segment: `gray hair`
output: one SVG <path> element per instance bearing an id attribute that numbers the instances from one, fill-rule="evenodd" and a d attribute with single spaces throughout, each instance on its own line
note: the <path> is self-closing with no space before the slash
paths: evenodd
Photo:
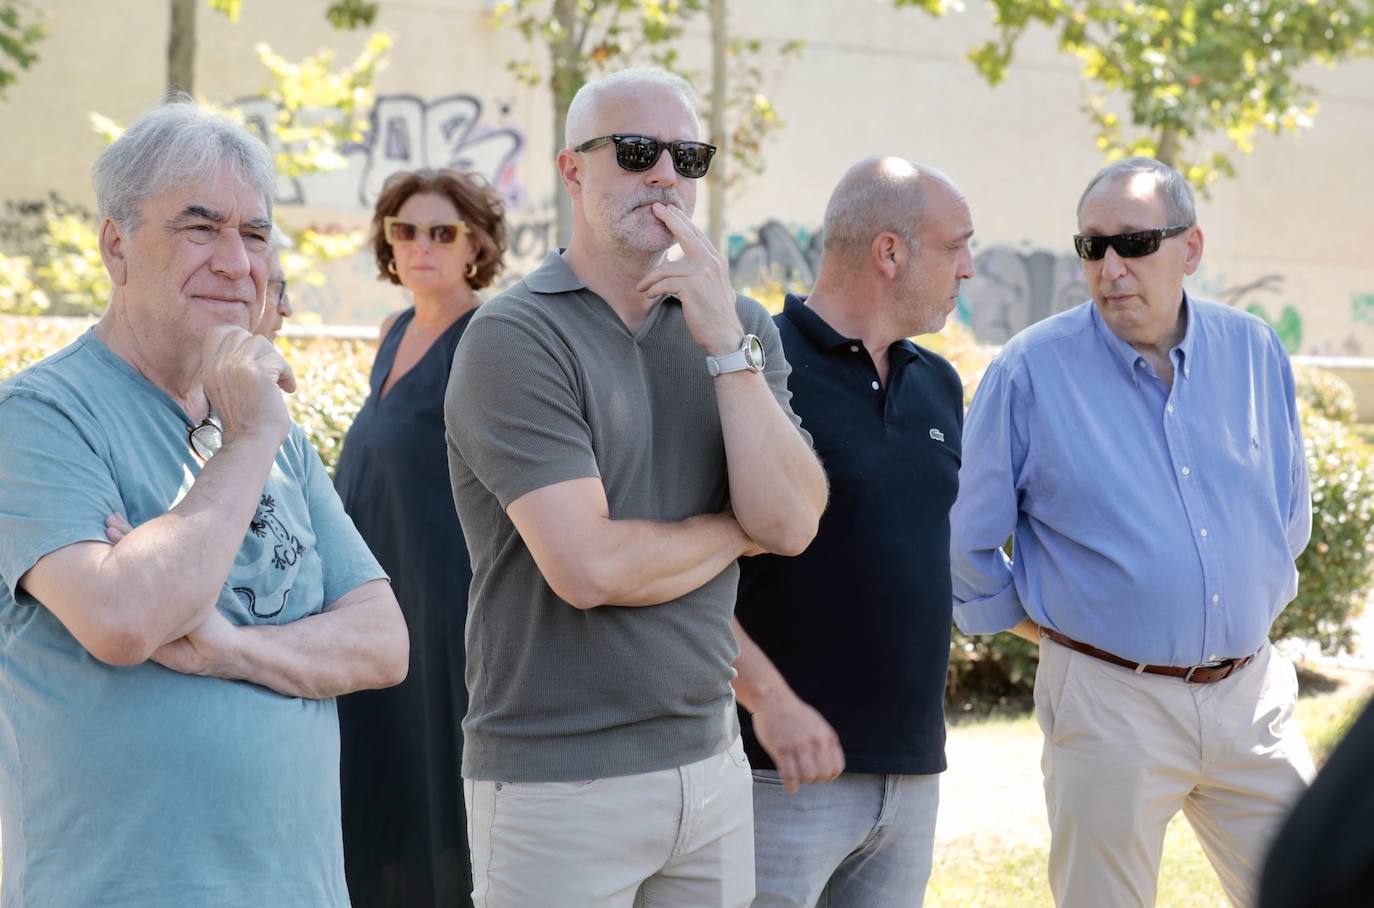
<path id="1" fill-rule="evenodd" d="M 681 77 L 662 69 L 649 67 L 633 67 L 611 73 L 581 86 L 569 104 L 565 124 L 565 142 L 567 148 L 572 148 L 594 137 L 597 109 L 602 98 L 609 94 L 651 87 L 671 90 L 680 95 L 693 118 L 699 136 L 700 121 L 696 111 L 697 96 L 691 85 Z"/>
<path id="2" fill-rule="evenodd" d="M 1194 195 L 1186 179 L 1174 168 L 1154 158 L 1138 156 L 1113 162 L 1099 170 L 1087 185 L 1078 202 L 1076 212 L 1080 219 L 1083 204 L 1096 187 L 1104 181 L 1129 178 L 1139 174 L 1148 174 L 1153 177 L 1157 191 L 1163 200 L 1168 226 L 1192 226 L 1196 224 L 1196 212 Z"/>
<path id="3" fill-rule="evenodd" d="M 866 251 L 878 233 L 889 232 L 901 237 L 913 254 L 918 245 L 925 184 L 932 178 L 949 183 L 947 178 L 935 171 L 899 157 L 869 157 L 851 167 L 841 179 L 830 197 L 823 219 L 823 248 L 825 253 L 851 254 Z"/>
<path id="4" fill-rule="evenodd" d="M 270 218 L 275 190 L 275 169 L 272 156 L 261 140 L 228 118 L 202 109 L 185 93 L 173 93 L 167 102 L 139 119 L 101 153 L 91 171 L 100 215 L 132 231 L 140 226 L 140 209 L 146 200 L 174 186 L 191 185 L 211 177 L 220 167 L 228 165 L 240 180 L 261 192 Z"/>
<path id="5" fill-rule="evenodd" d="M 288 250 L 294 248 L 294 243 L 288 235 L 277 225 L 273 224 L 270 236 L 270 246 L 273 250 L 278 252 Z"/>

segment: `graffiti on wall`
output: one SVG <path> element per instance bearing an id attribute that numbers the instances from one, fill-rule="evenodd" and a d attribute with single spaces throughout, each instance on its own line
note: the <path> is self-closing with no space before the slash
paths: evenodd
<path id="1" fill-rule="evenodd" d="M 1076 256 L 1051 252 L 1043 249 L 1021 250 L 1006 246 L 995 246 L 979 251 L 974 258 L 976 276 L 964 284 L 960 294 L 958 311 L 960 318 L 969 324 L 980 343 L 1001 344 L 1029 325 L 1081 303 L 1089 294 Z"/>
<path id="2" fill-rule="evenodd" d="M 974 256 L 976 276 L 962 286 L 955 317 L 969 326 L 980 342 L 997 345 L 1038 321 L 1078 305 L 1090 296 L 1077 256 L 1026 245 L 1022 248 L 1000 245 L 980 250 Z M 771 219 L 749 234 L 731 234 L 728 250 L 732 282 L 739 288 L 756 288 L 770 281 L 805 289 L 813 285 L 821 261 L 822 233 L 804 228 L 791 228 Z M 1304 346 L 1304 321 L 1300 308 L 1289 298 L 1287 276 L 1273 272 L 1243 283 L 1231 283 L 1224 275 L 1200 272 L 1188 280 L 1189 291 L 1258 316 L 1271 325 L 1288 351 L 1362 356 L 1362 343 L 1353 330 L 1340 339 Z M 1374 292 L 1350 294 L 1350 326 L 1374 326 Z"/>
<path id="3" fill-rule="evenodd" d="M 1367 293 L 1351 292 L 1350 299 L 1351 320 L 1356 324 L 1374 325 L 1374 293 Z"/>
<path id="4" fill-rule="evenodd" d="M 363 140 L 340 149 L 346 164 L 340 170 L 297 177 L 278 176 L 277 203 L 284 205 L 306 205 L 351 209 L 372 207 L 386 179 L 398 171 L 426 167 L 448 167 L 479 172 L 502 192 L 512 210 L 526 207 L 529 201 L 517 177 L 517 164 L 527 143 L 522 131 L 504 122 L 510 111 L 509 104 L 496 103 L 496 119 L 483 120 L 485 108 L 480 100 L 469 94 L 453 94 L 428 101 L 413 94 L 380 95 L 369 115 L 369 125 Z M 279 108 L 270 99 L 250 98 L 237 102 L 248 124 L 264 136 L 275 154 L 283 146 L 266 126 L 276 118 Z"/>
<path id="5" fill-rule="evenodd" d="M 784 285 L 808 288 L 812 286 L 819 267 L 823 234 L 803 229 L 792 230 L 775 220 L 769 220 L 757 228 L 752 239 L 740 234 L 732 234 L 728 239 L 728 257 L 732 283 L 739 288 L 757 287 L 771 280 L 778 281 Z"/>

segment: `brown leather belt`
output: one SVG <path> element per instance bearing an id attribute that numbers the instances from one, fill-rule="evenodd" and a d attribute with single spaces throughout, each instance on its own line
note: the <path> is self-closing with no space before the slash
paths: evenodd
<path id="1" fill-rule="evenodd" d="M 1205 684 L 1223 680 L 1255 659 L 1253 654 L 1239 659 L 1233 658 L 1211 664 L 1186 667 L 1147 665 L 1136 663 L 1090 645 L 1079 642 L 1047 627 L 1041 627 L 1042 634 L 1061 645 L 1109 663 L 1140 672 L 1179 678 L 1189 683 Z"/>

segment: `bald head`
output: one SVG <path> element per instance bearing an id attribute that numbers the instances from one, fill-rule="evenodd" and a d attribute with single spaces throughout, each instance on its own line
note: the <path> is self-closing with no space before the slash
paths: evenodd
<path id="1" fill-rule="evenodd" d="M 824 215 L 824 251 L 827 257 L 866 257 L 875 235 L 889 231 L 903 238 L 912 251 L 916 248 L 927 197 L 932 190 L 959 195 L 953 183 L 937 170 L 899 157 L 873 156 L 856 163 L 846 172 L 833 192 Z"/>
<path id="2" fill-rule="evenodd" d="M 606 108 L 612 106 L 617 99 L 642 93 L 651 92 L 677 96 L 696 125 L 697 139 L 701 130 L 695 107 L 696 95 L 690 84 L 680 77 L 661 69 L 643 67 L 625 69 L 584 84 L 573 97 L 568 109 L 565 126 L 565 147 L 573 148 L 604 133 L 600 131 Z M 659 137 L 664 138 L 687 138 L 683 137 Z"/>

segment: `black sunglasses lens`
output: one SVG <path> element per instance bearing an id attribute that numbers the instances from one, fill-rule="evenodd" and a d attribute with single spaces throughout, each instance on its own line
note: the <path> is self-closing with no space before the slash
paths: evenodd
<path id="1" fill-rule="evenodd" d="M 1074 236 L 1075 249 L 1080 258 L 1091 261 L 1101 260 L 1110 246 L 1121 258 L 1136 258 L 1150 255 L 1157 251 L 1162 239 L 1160 231 L 1145 231 L 1136 233 L 1108 236 Z"/>
<path id="2" fill-rule="evenodd" d="M 659 158 L 662 148 L 659 142 L 651 138 L 640 136 L 628 136 L 616 140 L 616 155 L 619 166 L 628 171 L 641 172 L 651 169 Z"/>
<path id="3" fill-rule="evenodd" d="M 1160 233 L 1156 231 L 1149 231 L 1118 236 L 1113 238 L 1112 246 L 1123 258 L 1133 258 L 1147 256 L 1158 250 L 1161 240 Z"/>
<path id="4" fill-rule="evenodd" d="M 704 143 L 688 142 L 677 143 L 671 147 L 675 169 L 683 176 L 693 179 L 697 179 L 705 176 L 708 170 L 714 150 L 710 145 Z"/>
<path id="5" fill-rule="evenodd" d="M 1074 244 L 1078 256 L 1083 259 L 1092 261 L 1099 260 L 1105 255 L 1106 247 L 1105 237 L 1080 236 L 1074 236 Z"/>

